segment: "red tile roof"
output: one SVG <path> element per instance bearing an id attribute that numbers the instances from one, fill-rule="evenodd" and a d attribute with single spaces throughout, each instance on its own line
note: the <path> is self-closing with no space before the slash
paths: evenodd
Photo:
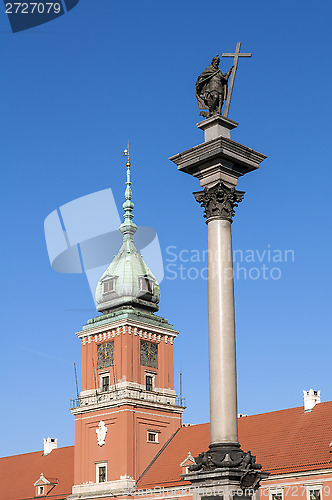
<path id="1" fill-rule="evenodd" d="M 73 482 L 74 452 L 74 447 L 72 446 L 52 450 L 49 455 L 43 456 L 43 451 L 24 454 L 0 458 L 0 500 L 27 500 L 35 498 L 36 487 L 33 485 L 39 478 L 42 472 L 46 478 L 57 478 L 59 482 L 46 497 L 55 500 L 62 500 L 71 493 Z"/>
<path id="2" fill-rule="evenodd" d="M 332 402 L 317 404 L 311 412 L 304 412 L 303 407 L 289 409 L 239 418 L 239 440 L 244 451 L 251 450 L 253 454 L 257 456 L 257 463 L 263 464 L 263 470 L 276 474 L 291 472 L 324 469 L 328 468 L 332 470 L 331 455 L 329 444 L 332 440 Z M 149 488 L 157 485 L 165 487 L 188 483 L 180 480 L 181 468 L 179 464 L 185 459 L 189 451 L 196 457 L 201 451 L 207 450 L 210 440 L 210 424 L 200 424 L 187 427 L 182 427 L 170 442 L 163 452 L 143 475 L 138 483 L 138 488 Z"/>
<path id="3" fill-rule="evenodd" d="M 332 440 L 332 402 L 317 404 L 311 412 L 305 413 L 301 407 L 239 418 L 239 439 L 243 450 L 251 450 L 257 457 L 257 462 L 263 464 L 263 469 L 273 474 L 289 473 L 303 471 L 312 471 L 322 469 L 332 469 L 332 455 L 329 444 Z M 35 483 L 42 472 L 46 478 L 58 478 L 59 482 L 47 497 L 53 500 L 61 500 L 70 494 L 73 482 L 74 446 L 53 450 L 49 455 L 43 456 L 43 451 L 8 457 L 0 458 L 0 500 L 29 500 L 35 497 Z M 208 448 L 210 437 L 209 424 L 201 424 L 181 428 L 158 457 L 153 461 L 138 482 L 138 488 L 150 488 L 156 486 L 171 486 L 189 484 L 181 480 L 181 471 L 180 463 L 184 461 L 189 451 L 195 456 Z"/>

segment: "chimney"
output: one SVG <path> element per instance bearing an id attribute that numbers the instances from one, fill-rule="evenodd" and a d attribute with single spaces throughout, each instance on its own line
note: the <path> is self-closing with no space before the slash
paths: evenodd
<path id="1" fill-rule="evenodd" d="M 311 389 L 308 391 L 303 390 L 304 402 L 304 410 L 307 411 L 311 411 L 314 407 L 317 404 L 321 402 L 320 397 L 320 389 L 319 391 L 315 391 Z"/>
<path id="2" fill-rule="evenodd" d="M 57 448 L 57 439 L 52 438 L 48 437 L 47 439 L 43 438 L 44 444 L 44 455 L 48 455 L 52 450 Z"/>

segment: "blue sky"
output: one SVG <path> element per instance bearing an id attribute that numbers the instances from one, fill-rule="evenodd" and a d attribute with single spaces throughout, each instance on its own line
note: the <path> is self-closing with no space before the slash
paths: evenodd
<path id="1" fill-rule="evenodd" d="M 233 245 L 241 253 L 293 250 L 295 257 L 287 262 L 262 262 L 281 271 L 281 279 L 239 279 L 235 281 L 238 364 L 239 412 L 251 414 L 302 405 L 302 389 L 321 389 L 323 402 L 332 399 L 330 367 L 331 337 L 330 297 L 331 269 L 330 149 L 331 121 L 331 3 L 256 1 L 231 3 L 211 0 L 207 5 L 195 0 L 178 2 L 83 0 L 72 11 L 51 23 L 12 35 L 3 6 L 0 15 L 1 92 L 2 251 L 2 342 L 0 372 L 2 387 L 1 456 L 42 449 L 42 437 L 58 437 L 60 447 L 74 443 L 74 421 L 69 409 L 69 397 L 75 397 L 74 360 L 80 368 L 80 343 L 74 334 L 96 312 L 85 275 L 57 273 L 50 267 L 43 230 L 44 219 L 56 208 L 76 198 L 111 187 L 120 213 L 124 192 L 125 170 L 121 152 L 130 138 L 136 223 L 156 229 L 167 267 L 170 245 L 177 256 L 177 266 L 184 265 L 183 280 L 167 271 L 161 286 L 160 312 L 181 332 L 175 344 L 175 374 L 178 382 L 180 365 L 183 373 L 183 391 L 188 407 L 182 420 L 193 423 L 208 421 L 207 280 L 188 278 L 205 267 L 204 262 L 180 262 L 180 250 L 202 254 L 206 246 L 206 228 L 201 209 L 190 193 L 199 190 L 199 181 L 178 171 L 168 157 L 204 141 L 196 126 L 199 116 L 193 87 L 197 77 L 217 52 L 233 52 L 237 41 L 242 41 L 242 51 L 254 53 L 252 58 L 240 60 L 229 117 L 240 123 L 231 138 L 268 156 L 259 170 L 239 180 L 239 189 L 246 191 L 245 199 L 237 210 L 233 226 Z M 263 266 L 256 255 L 255 263 L 246 263 L 246 269 Z M 231 64 L 227 58 L 220 65 L 225 72 Z"/>

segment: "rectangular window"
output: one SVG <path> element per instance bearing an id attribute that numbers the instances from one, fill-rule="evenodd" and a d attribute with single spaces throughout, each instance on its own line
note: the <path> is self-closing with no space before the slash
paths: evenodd
<path id="1" fill-rule="evenodd" d="M 98 482 L 101 483 L 106 482 L 106 465 L 102 466 L 99 466 L 98 469 Z"/>
<path id="2" fill-rule="evenodd" d="M 152 280 L 145 277 L 141 277 L 140 280 L 140 290 L 144 292 L 153 293 L 153 282 Z"/>
<path id="3" fill-rule="evenodd" d="M 283 489 L 279 488 L 281 489 L 272 488 L 274 489 L 270 489 L 269 494 L 269 500 L 283 500 Z"/>
<path id="4" fill-rule="evenodd" d="M 153 376 L 151 375 L 146 375 L 145 380 L 146 390 L 150 392 L 154 391 L 153 390 Z"/>
<path id="5" fill-rule="evenodd" d="M 44 486 L 39 486 L 38 489 L 38 495 L 44 495 Z"/>
<path id="6" fill-rule="evenodd" d="M 109 391 L 110 379 L 109 375 L 106 375 L 101 377 L 101 383 L 102 381 L 101 388 L 102 392 L 106 392 Z"/>
<path id="7" fill-rule="evenodd" d="M 158 443 L 158 434 L 157 432 L 149 431 L 147 433 L 147 442 L 156 443 Z"/>
<path id="8" fill-rule="evenodd" d="M 115 290 L 115 279 L 113 278 L 103 282 L 103 293 L 106 293 L 111 292 Z"/>
<path id="9" fill-rule="evenodd" d="M 95 462 L 96 466 L 96 483 L 102 483 L 107 482 L 107 461 L 101 461 L 99 462 Z"/>
<path id="10" fill-rule="evenodd" d="M 309 500 L 322 500 L 321 493 L 321 489 L 317 488 L 310 488 L 309 491 Z"/>

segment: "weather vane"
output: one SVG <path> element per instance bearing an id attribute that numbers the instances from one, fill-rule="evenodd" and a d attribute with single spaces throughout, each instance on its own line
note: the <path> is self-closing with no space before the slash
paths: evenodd
<path id="1" fill-rule="evenodd" d="M 128 157 L 128 162 L 129 160 L 129 141 L 128 139 L 128 144 L 126 149 L 124 149 L 123 153 L 122 151 L 122 156 L 124 156 Z"/>
<path id="2" fill-rule="evenodd" d="M 223 114 L 224 117 L 228 117 L 229 108 L 234 84 L 235 76 L 237 69 L 239 57 L 251 57 L 252 53 L 240 53 L 241 46 L 241 42 L 238 42 L 236 48 L 235 53 L 222 53 L 222 57 L 233 57 L 233 64 L 227 73 L 223 74 L 219 68 L 220 58 L 218 54 L 213 58 L 211 63 L 199 76 L 196 83 L 196 96 L 198 103 L 198 108 L 201 109 L 200 115 L 207 118 L 213 115 L 220 114 L 225 100 L 226 102 Z"/>

